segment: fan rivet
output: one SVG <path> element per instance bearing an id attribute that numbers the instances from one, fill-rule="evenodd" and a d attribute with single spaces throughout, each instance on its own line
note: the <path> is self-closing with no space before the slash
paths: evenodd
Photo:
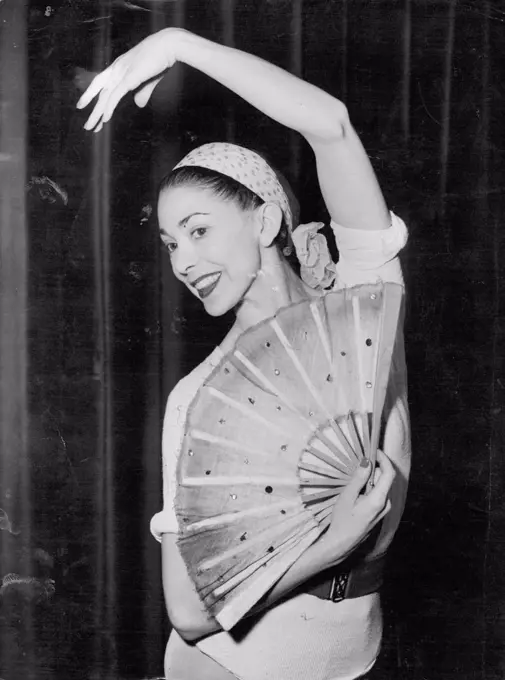
<path id="1" fill-rule="evenodd" d="M 221 418 L 219 421 L 220 424 L 225 424 L 225 422 L 226 422 L 224 418 Z"/>
<path id="2" fill-rule="evenodd" d="M 372 388 L 372 383 L 368 381 L 366 383 L 366 387 L 368 388 Z"/>
<path id="3" fill-rule="evenodd" d="M 284 515 L 286 514 L 286 510 L 282 509 L 281 509 L 280 513 Z"/>
<path id="4" fill-rule="evenodd" d="M 265 488 L 265 492 L 269 494 L 271 494 L 273 492 L 273 488 L 270 486 L 266 486 Z"/>
<path id="5" fill-rule="evenodd" d="M 191 450 L 188 451 L 188 456 L 193 456 L 194 454 L 195 453 Z"/>
<path id="6" fill-rule="evenodd" d="M 376 295 L 375 293 L 372 293 L 370 296 L 371 299 L 374 300 L 375 300 L 377 296 Z"/>
<path id="7" fill-rule="evenodd" d="M 206 475 L 210 475 L 211 474 L 211 470 L 206 470 L 205 473 Z"/>
<path id="8" fill-rule="evenodd" d="M 230 494 L 230 498 L 233 500 L 236 500 L 237 499 L 237 495 L 235 494 Z"/>
<path id="9" fill-rule="evenodd" d="M 240 541 L 245 541 L 247 537 L 247 533 L 245 531 L 240 537 Z"/>
<path id="10" fill-rule="evenodd" d="M 226 366 L 224 369 L 224 373 L 227 374 L 231 373 L 230 372 L 228 368 Z"/>
<path id="11" fill-rule="evenodd" d="M 272 553 L 274 551 L 274 547 L 272 546 L 271 545 L 268 549 L 268 553 Z"/>
<path id="12" fill-rule="evenodd" d="M 326 377 L 327 382 L 333 382 L 333 378 L 331 374 L 328 374 L 327 379 Z"/>
<path id="13" fill-rule="evenodd" d="M 371 346 L 372 344 L 372 340 L 369 338 L 366 339 L 366 344 L 367 346 Z"/>
<path id="14" fill-rule="evenodd" d="M 341 351 L 341 356 L 346 356 L 346 352 L 345 351 Z"/>
<path id="15" fill-rule="evenodd" d="M 310 417 L 313 417 L 314 416 L 314 412 L 310 411 L 309 414 Z"/>
<path id="16" fill-rule="evenodd" d="M 278 405 L 276 408 L 277 411 L 281 411 L 281 406 Z"/>
<path id="17" fill-rule="evenodd" d="M 271 345 L 271 344 L 268 340 L 265 344 L 265 345 L 268 349 Z"/>
<path id="18" fill-rule="evenodd" d="M 280 371 L 277 369 L 274 370 L 275 375 L 278 375 L 276 376 L 280 375 Z"/>
<path id="19" fill-rule="evenodd" d="M 255 402 L 254 398 L 250 397 L 248 399 L 251 404 L 254 405 L 255 403 Z"/>
<path id="20" fill-rule="evenodd" d="M 286 451 L 287 449 L 287 445 L 282 445 L 281 448 L 282 451 Z"/>

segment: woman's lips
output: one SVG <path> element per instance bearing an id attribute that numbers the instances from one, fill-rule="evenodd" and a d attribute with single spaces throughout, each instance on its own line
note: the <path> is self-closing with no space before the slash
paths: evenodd
<path id="1" fill-rule="evenodd" d="M 221 272 L 214 274 L 202 277 L 195 282 L 199 285 L 192 284 L 195 289 L 196 289 L 200 299 L 204 299 L 210 295 L 216 287 L 221 277 Z"/>

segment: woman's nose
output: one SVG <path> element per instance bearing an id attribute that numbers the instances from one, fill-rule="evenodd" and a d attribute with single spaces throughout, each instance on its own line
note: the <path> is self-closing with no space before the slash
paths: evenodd
<path id="1" fill-rule="evenodd" d="M 178 247 L 175 251 L 172 257 L 172 265 L 174 272 L 182 276 L 187 276 L 196 263 L 197 257 L 195 248 L 190 244 L 180 243 Z"/>

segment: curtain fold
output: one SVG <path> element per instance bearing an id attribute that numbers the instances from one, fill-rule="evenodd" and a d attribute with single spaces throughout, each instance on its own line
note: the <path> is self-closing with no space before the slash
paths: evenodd
<path id="1" fill-rule="evenodd" d="M 36 678 L 37 672 L 34 654 L 36 634 L 33 615 L 38 584 L 34 574 L 31 536 L 33 508 L 32 504 L 30 463 L 28 453 L 28 431 L 30 424 L 28 405 L 29 340 L 28 335 L 28 228 L 25 201 L 26 190 L 27 112 L 27 49 L 26 28 L 27 2 L 9 0 L 0 9 L 0 329 L 0 574 L 2 607 L 0 611 L 0 676 L 14 668 L 20 677 Z M 9 607 L 13 591 L 26 590 L 26 600 L 17 611 Z"/>
<path id="2" fill-rule="evenodd" d="M 453 68 L 453 62 L 456 16 L 456 0 L 448 0 L 447 7 L 447 34 L 444 51 L 445 57 L 444 61 L 442 106 L 441 117 L 440 163 L 440 190 L 439 188 L 440 204 L 439 213 L 442 221 L 446 215 L 447 187 L 449 172 L 449 164 L 451 133 L 451 107 Z M 448 251 L 449 249 L 449 238 L 447 228 L 443 225 Z"/>
<path id="3" fill-rule="evenodd" d="M 412 45 L 412 9 L 411 4 L 412 0 L 405 0 L 404 8 L 403 25 L 402 29 L 403 33 L 403 66 L 402 89 L 402 116 L 401 114 L 403 136 L 405 145 L 408 145 L 410 137 L 410 111 L 411 89 L 411 65 L 412 57 L 411 53 Z"/>
<path id="4" fill-rule="evenodd" d="M 111 240 L 111 159 L 112 127 L 107 124 L 101 134 L 92 138 L 91 171 L 91 223 L 93 255 L 94 307 L 94 367 L 96 423 L 95 442 L 96 490 L 94 495 L 95 507 L 95 600 L 94 609 L 96 634 L 94 644 L 94 668 L 105 668 L 110 672 L 117 672 L 116 627 L 117 605 L 116 590 L 117 572 L 115 486 L 114 389 L 112 366 L 114 335 L 112 291 Z M 100 9 L 104 18 L 101 22 L 95 60 L 95 70 L 99 71 L 111 61 L 111 38 L 110 25 L 106 18 L 112 7 L 105 1 Z"/>

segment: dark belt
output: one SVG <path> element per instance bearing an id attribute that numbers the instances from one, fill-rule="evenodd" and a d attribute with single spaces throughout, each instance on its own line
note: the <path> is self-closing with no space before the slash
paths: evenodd
<path id="1" fill-rule="evenodd" d="M 345 561 L 338 567 L 327 570 L 306 581 L 297 592 L 311 595 L 336 602 L 346 599 L 361 597 L 378 591 L 382 585 L 386 555 L 368 561 L 362 560 L 347 565 Z"/>

